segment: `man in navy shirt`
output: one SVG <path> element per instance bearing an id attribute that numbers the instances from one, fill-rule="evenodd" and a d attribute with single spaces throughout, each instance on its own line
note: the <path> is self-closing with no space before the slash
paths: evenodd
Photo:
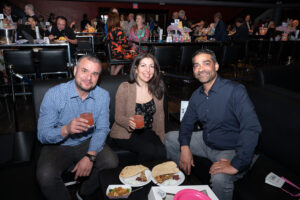
<path id="1" fill-rule="evenodd" d="M 214 21 L 216 24 L 215 32 L 213 36 L 213 38 L 217 41 L 222 41 L 222 42 L 226 40 L 227 35 L 226 30 L 226 26 L 222 19 L 222 16 L 220 12 L 217 12 L 214 16 Z"/>
<path id="2" fill-rule="evenodd" d="M 228 80 L 222 79 L 217 73 L 219 67 L 214 52 L 206 49 L 203 49 L 196 52 L 193 57 L 193 69 L 194 75 L 203 85 L 196 90 L 190 99 L 188 107 L 181 123 L 180 131 L 170 132 L 166 135 L 165 142 L 167 153 L 167 157 L 177 162 L 186 174 L 190 174 L 191 166 L 194 166 L 193 154 L 198 156 L 205 157 L 213 162 L 209 172 L 211 175 L 211 183 L 212 189 L 220 200 L 227 200 L 232 199 L 234 183 L 238 178 L 241 178 L 244 171 L 248 167 L 252 160 L 254 150 L 257 144 L 259 134 L 261 131 L 261 127 L 251 101 L 248 96 L 245 87 L 238 83 Z M 203 131 L 193 132 L 194 125 L 198 120 L 203 126 Z"/>

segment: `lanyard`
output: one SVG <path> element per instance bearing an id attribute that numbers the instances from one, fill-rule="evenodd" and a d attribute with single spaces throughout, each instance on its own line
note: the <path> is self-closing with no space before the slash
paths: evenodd
<path id="1" fill-rule="evenodd" d="M 283 177 L 280 178 L 284 179 L 285 182 L 296 188 L 300 191 L 300 187 L 299 187 L 290 181 Z M 300 193 L 294 194 L 282 188 L 281 188 L 283 191 L 294 197 L 300 197 Z"/>

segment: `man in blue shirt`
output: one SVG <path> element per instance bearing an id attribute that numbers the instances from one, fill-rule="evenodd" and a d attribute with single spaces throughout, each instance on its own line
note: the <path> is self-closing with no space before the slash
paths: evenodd
<path id="1" fill-rule="evenodd" d="M 65 186 L 61 177 L 62 173 L 74 164 L 76 165 L 72 170 L 76 181 L 78 177 L 86 177 L 77 196 L 89 197 L 95 192 L 99 185 L 98 178 L 98 172 L 104 169 L 117 167 L 118 163 L 118 159 L 116 155 L 105 143 L 106 138 L 109 131 L 109 104 L 110 100 L 108 92 L 96 85 L 101 71 L 101 62 L 95 57 L 87 55 L 80 58 L 77 65 L 74 69 L 74 75 L 75 79 L 49 89 L 45 95 L 41 105 L 38 123 L 38 139 L 43 145 L 37 167 L 37 179 L 42 191 L 47 198 L 55 200 L 60 199 L 66 200 L 71 198 Z M 93 126 L 88 125 L 88 120 L 79 117 L 81 113 L 92 113 L 94 122 Z"/>
<path id="2" fill-rule="evenodd" d="M 185 173 L 190 174 L 191 166 L 194 166 L 193 154 L 198 156 L 205 157 L 213 162 L 209 172 L 211 175 L 211 185 L 213 190 L 220 200 L 227 200 L 232 199 L 234 186 L 233 182 L 242 177 L 244 170 L 248 167 L 252 160 L 254 150 L 257 144 L 259 134 L 261 131 L 261 127 L 252 104 L 243 85 L 232 81 L 223 79 L 216 74 L 219 67 L 214 52 L 206 49 L 203 49 L 196 52 L 193 57 L 193 69 L 194 75 L 203 85 L 196 90 L 190 99 L 188 107 L 181 123 L 180 131 L 167 133 L 165 138 L 165 142 L 167 153 L 167 157 L 177 162 L 181 168 Z M 195 121 L 200 121 L 203 126 L 203 131 L 193 132 Z"/>

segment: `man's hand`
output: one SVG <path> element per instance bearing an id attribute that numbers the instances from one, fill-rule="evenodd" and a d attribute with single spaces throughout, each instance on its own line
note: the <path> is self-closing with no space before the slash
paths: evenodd
<path id="1" fill-rule="evenodd" d="M 88 125 L 88 120 L 81 118 L 74 118 L 70 123 L 62 127 L 61 132 L 62 136 L 65 137 L 70 134 L 82 133 L 83 132 L 87 131 L 90 127 L 90 125 Z"/>
<path id="2" fill-rule="evenodd" d="M 238 171 L 238 170 L 232 166 L 229 160 L 222 158 L 220 160 L 214 163 L 213 164 L 210 169 L 209 173 L 212 175 L 219 174 L 217 173 L 222 173 L 226 174 L 233 175 L 239 172 Z"/>
<path id="3" fill-rule="evenodd" d="M 76 164 L 76 165 L 72 171 L 72 173 L 75 173 L 76 171 L 75 178 L 73 179 L 77 180 L 78 177 L 85 177 L 89 176 L 93 166 L 93 162 L 91 162 L 89 158 L 85 156 Z"/>
<path id="4" fill-rule="evenodd" d="M 189 148 L 189 146 L 181 146 L 181 152 L 180 156 L 179 167 L 188 175 L 190 174 L 191 170 L 191 166 L 194 166 L 193 156 Z"/>
<path id="5" fill-rule="evenodd" d="M 51 34 L 48 36 L 49 40 L 53 40 L 54 39 L 54 35 Z"/>
<path id="6" fill-rule="evenodd" d="M 67 42 L 71 41 L 70 40 L 65 34 L 64 36 Z"/>

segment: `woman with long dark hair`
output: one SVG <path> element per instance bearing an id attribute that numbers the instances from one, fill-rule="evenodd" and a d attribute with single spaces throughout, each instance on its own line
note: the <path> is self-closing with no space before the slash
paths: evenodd
<path id="1" fill-rule="evenodd" d="M 155 160 L 161 160 L 165 159 L 165 149 L 163 143 L 165 135 L 164 124 L 164 120 L 165 118 L 163 106 L 164 96 L 164 84 L 160 77 L 160 69 L 157 61 L 152 54 L 139 54 L 132 63 L 130 74 L 129 82 L 123 82 L 119 87 L 116 96 L 115 118 L 115 122 L 112 127 L 110 135 L 118 146 L 138 154 L 139 162 Z M 135 117 L 137 115 L 142 115 L 144 118 L 144 127 L 139 127 Z"/>

